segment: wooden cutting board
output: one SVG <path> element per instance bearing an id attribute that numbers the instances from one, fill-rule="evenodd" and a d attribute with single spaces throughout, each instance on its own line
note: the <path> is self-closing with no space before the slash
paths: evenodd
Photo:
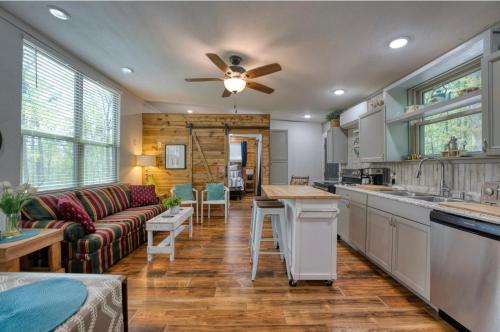
<path id="1" fill-rule="evenodd" d="M 438 204 L 441 204 L 439 205 L 455 208 L 461 209 L 469 211 L 481 213 L 495 216 L 500 217 L 500 206 L 494 206 L 483 204 L 478 203 L 462 202 L 443 202 Z"/>
<path id="2" fill-rule="evenodd" d="M 391 191 L 398 190 L 392 187 L 381 185 L 367 185 L 359 184 L 361 185 L 357 185 L 356 188 L 375 191 Z"/>

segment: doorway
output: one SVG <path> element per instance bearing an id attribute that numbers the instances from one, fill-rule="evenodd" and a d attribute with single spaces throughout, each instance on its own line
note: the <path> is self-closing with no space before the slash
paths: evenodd
<path id="1" fill-rule="evenodd" d="M 262 134 L 229 133 L 228 174 L 228 187 L 230 191 L 230 198 L 233 200 L 240 200 L 245 196 L 253 196 L 259 192 L 262 169 Z"/>

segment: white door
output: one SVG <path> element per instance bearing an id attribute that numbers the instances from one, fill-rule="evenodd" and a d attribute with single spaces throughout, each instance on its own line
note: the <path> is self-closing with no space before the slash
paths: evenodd
<path id="1" fill-rule="evenodd" d="M 288 147 L 287 130 L 271 130 L 270 133 L 270 184 L 280 185 L 284 185 L 288 184 Z"/>
<path id="2" fill-rule="evenodd" d="M 391 269 L 393 233 L 392 220 L 392 215 L 388 213 L 375 209 L 369 207 L 367 210 L 367 226 L 366 255 L 374 261 L 378 265 L 385 270 L 390 273 Z"/>
<path id="3" fill-rule="evenodd" d="M 395 216 L 393 217 L 394 227 L 392 267 L 393 275 L 426 299 L 430 300 L 430 227 L 416 222 Z"/>
<path id="4" fill-rule="evenodd" d="M 349 237 L 351 246 L 364 254 L 366 251 L 366 216 L 367 210 L 366 206 L 350 200 L 350 209 L 349 232 Z"/>

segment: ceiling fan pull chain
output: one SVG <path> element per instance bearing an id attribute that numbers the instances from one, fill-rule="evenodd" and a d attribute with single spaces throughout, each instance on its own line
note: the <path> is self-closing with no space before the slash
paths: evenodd
<path id="1" fill-rule="evenodd" d="M 235 114 L 239 114 L 238 113 L 236 102 L 236 94 L 233 94 L 234 108 L 234 109 Z"/>

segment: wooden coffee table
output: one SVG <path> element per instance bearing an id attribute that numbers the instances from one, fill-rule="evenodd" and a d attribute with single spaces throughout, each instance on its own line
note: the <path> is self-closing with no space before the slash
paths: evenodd
<path id="1" fill-rule="evenodd" d="M 17 241 L 6 243 L 0 243 L 0 271 L 5 272 L 20 272 L 20 258 L 43 248 L 48 247 L 49 251 L 49 270 L 52 272 L 66 272 L 61 266 L 61 247 L 60 243 L 63 239 L 63 229 L 39 229 L 39 234 L 29 238 Z"/>
<path id="2" fill-rule="evenodd" d="M 161 254 L 170 253 L 170 261 L 175 260 L 175 239 L 179 233 L 181 233 L 187 226 L 182 224 L 189 219 L 188 229 L 189 227 L 189 238 L 192 238 L 192 231 L 193 207 L 181 207 L 180 213 L 172 217 L 168 217 L 170 212 L 165 212 L 151 219 L 146 222 L 146 227 L 148 244 L 147 249 L 147 256 L 148 262 L 152 262 L 153 254 L 163 253 Z M 153 245 L 153 231 L 168 231 L 169 235 L 156 246 Z"/>

